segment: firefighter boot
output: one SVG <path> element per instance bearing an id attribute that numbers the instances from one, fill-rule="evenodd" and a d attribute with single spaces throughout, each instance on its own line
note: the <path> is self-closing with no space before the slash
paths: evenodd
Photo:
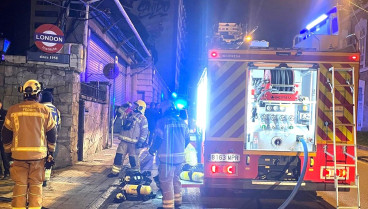
<path id="1" fill-rule="evenodd" d="M 109 173 L 107 177 L 110 178 L 118 177 L 121 170 L 121 167 L 123 155 L 124 154 L 116 153 L 114 160 L 114 164 L 113 164 L 111 173 L 110 174 Z"/>

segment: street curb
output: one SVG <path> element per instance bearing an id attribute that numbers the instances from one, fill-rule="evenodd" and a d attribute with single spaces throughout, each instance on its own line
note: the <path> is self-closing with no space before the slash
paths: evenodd
<path id="1" fill-rule="evenodd" d="M 357 145 L 357 148 L 363 150 L 368 151 L 368 147 L 367 146 Z"/>
<path id="2" fill-rule="evenodd" d="M 116 188 L 119 186 L 120 180 L 118 177 L 101 196 L 89 206 L 89 208 L 94 209 L 100 209 L 100 208 L 105 202 Z"/>

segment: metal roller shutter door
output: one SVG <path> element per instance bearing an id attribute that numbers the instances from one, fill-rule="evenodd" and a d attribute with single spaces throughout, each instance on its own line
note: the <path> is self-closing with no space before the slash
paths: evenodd
<path id="1" fill-rule="evenodd" d="M 88 46 L 87 66 L 86 77 L 86 82 L 95 81 L 110 82 L 112 84 L 113 81 L 106 78 L 103 74 L 103 68 L 106 64 L 114 62 L 114 54 L 109 54 L 112 50 L 93 33 L 91 33 Z M 119 75 L 115 80 L 115 105 L 122 105 L 124 101 L 124 95 L 125 89 L 123 72 L 125 71 L 125 67 L 120 61 L 122 58 L 119 57 L 119 61 L 118 66 L 120 71 Z M 112 94 L 112 87 L 111 89 L 111 96 Z"/>

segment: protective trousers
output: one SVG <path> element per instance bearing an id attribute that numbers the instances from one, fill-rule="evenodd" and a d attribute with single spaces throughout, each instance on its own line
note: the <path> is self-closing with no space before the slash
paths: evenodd
<path id="1" fill-rule="evenodd" d="M 8 175 L 9 175 L 10 166 L 9 164 L 9 160 L 7 158 L 6 154 L 4 150 L 3 144 L 0 140 L 0 176 L 1 174 Z M 2 168 L 1 164 L 2 164 L 4 168 L 4 172 L 3 173 Z M 1 132 L 0 134 L 0 138 L 1 140 Z"/>
<path id="2" fill-rule="evenodd" d="M 181 183 L 179 177 L 180 173 L 182 169 L 182 165 L 180 164 L 173 165 L 161 163 L 159 166 L 159 176 L 160 186 L 162 193 L 163 197 L 162 200 L 163 204 L 163 208 L 167 208 L 172 209 L 176 207 L 174 206 L 180 206 L 182 203 L 181 187 Z"/>
<path id="3" fill-rule="evenodd" d="M 19 161 L 15 160 L 11 166 L 10 171 L 10 175 L 15 184 L 13 191 L 12 207 L 18 209 L 26 208 L 27 200 L 28 196 L 28 209 L 41 209 L 42 205 L 42 183 L 44 179 L 44 168 L 45 160 L 23 161 Z"/>
<path id="4" fill-rule="evenodd" d="M 131 143 L 123 141 L 121 141 L 117 148 L 116 155 L 114 160 L 114 164 L 112 168 L 112 172 L 113 174 L 117 174 L 120 172 L 121 168 L 121 166 L 127 154 L 129 155 L 129 162 L 131 166 L 132 169 L 139 171 L 140 169 L 140 165 L 138 157 L 138 154 L 135 145 L 135 143 Z"/>

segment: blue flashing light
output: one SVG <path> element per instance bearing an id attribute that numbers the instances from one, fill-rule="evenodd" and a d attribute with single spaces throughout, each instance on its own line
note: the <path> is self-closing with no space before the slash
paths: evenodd
<path id="1" fill-rule="evenodd" d="M 332 34 L 334 34 L 338 33 L 338 22 L 337 18 L 338 17 L 332 19 Z"/>
<path id="2" fill-rule="evenodd" d="M 305 29 L 302 29 L 300 32 L 300 34 L 303 34 L 307 32 L 309 30 Z"/>
<path id="3" fill-rule="evenodd" d="M 310 32 L 318 31 L 320 29 L 313 28 L 319 25 L 320 26 L 326 23 L 327 19 L 329 16 L 337 13 L 337 7 L 333 7 L 332 9 L 327 12 L 328 13 L 323 14 L 316 19 L 314 20 L 305 27 L 307 28 L 302 29 L 300 32 L 300 34 L 302 34 Z M 338 30 L 337 21 L 337 17 L 335 17 L 332 21 L 332 28 L 333 34 L 337 32 Z M 336 24 L 335 26 L 333 25 Z M 335 31 L 334 29 L 335 27 Z"/>
<path id="4" fill-rule="evenodd" d="M 306 28 L 308 30 L 312 29 L 314 27 L 329 17 L 325 14 L 324 14 L 320 16 L 316 19 L 307 25 Z"/>
<path id="5" fill-rule="evenodd" d="M 337 7 L 333 7 L 333 8 L 325 14 L 329 15 L 335 13 L 337 13 Z"/>
<path id="6" fill-rule="evenodd" d="M 173 98 L 177 98 L 177 96 L 178 96 L 176 92 L 173 92 L 172 95 Z"/>
<path id="7" fill-rule="evenodd" d="M 183 99 L 179 99 L 175 101 L 175 104 L 176 108 L 180 110 L 185 108 L 187 105 L 187 101 Z"/>
<path id="8" fill-rule="evenodd" d="M 184 105 L 182 104 L 177 104 L 177 108 L 179 109 L 183 109 L 184 107 Z"/>

